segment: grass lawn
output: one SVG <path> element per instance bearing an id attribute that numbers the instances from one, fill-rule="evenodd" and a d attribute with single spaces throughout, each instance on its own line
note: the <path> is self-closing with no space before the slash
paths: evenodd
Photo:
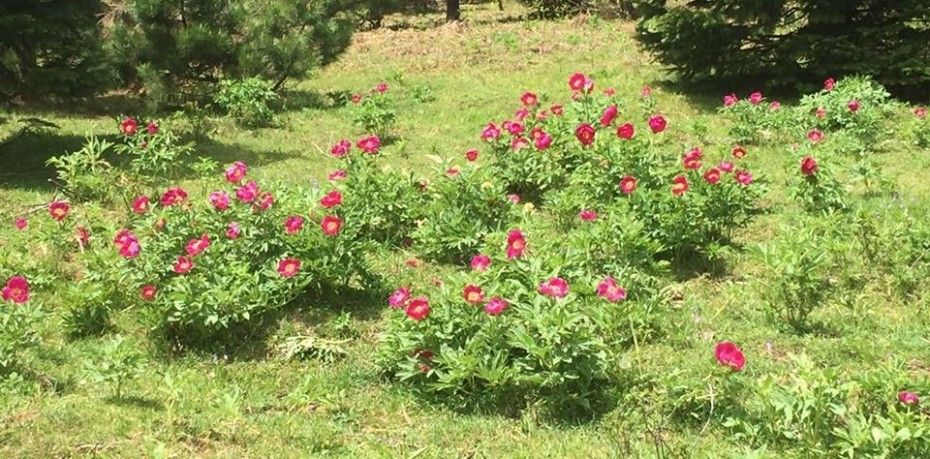
<path id="1" fill-rule="evenodd" d="M 167 352 L 151 342 L 130 308 L 116 317 L 116 330 L 146 351 L 145 371 L 125 388 L 127 396 L 119 399 L 85 377 L 83 357 L 96 354 L 102 339 L 68 340 L 54 313 L 43 329 L 44 344 L 27 357 L 34 374 L 0 382 L 0 457 L 436 457 L 787 457 L 784 450 L 755 450 L 730 437 L 724 429 L 684 415 L 671 416 L 655 407 L 675 396 L 659 386 L 634 384 L 638 375 L 683 375 L 701 383 L 713 344 L 723 339 L 740 342 L 754 358 L 748 375 L 784 372 L 790 355 L 804 353 L 816 364 L 849 372 L 881 362 L 905 366 L 915 374 L 928 374 L 930 351 L 926 305 L 909 304 L 878 289 L 867 289 L 848 306 L 833 304 L 814 313 L 819 331 L 796 334 L 771 321 L 754 279 L 759 267 L 745 252 L 729 253 L 723 274 L 681 275 L 666 313 L 678 318 L 667 325 L 661 338 L 647 341 L 628 352 L 619 373 L 629 374 L 629 391 L 618 387 L 615 408 L 589 422 L 540 422 L 531 409 L 518 419 L 490 413 L 460 412 L 432 403 L 382 377 L 373 359 L 387 312 L 381 292 L 353 299 L 300 305 L 273 317 L 265 328 L 224 352 Z M 410 27 L 357 33 L 350 49 L 339 61 L 306 80 L 291 83 L 285 106 L 272 127 L 254 130 L 238 128 L 229 120 L 215 118 L 209 137 L 198 142 L 196 152 L 225 163 L 244 159 L 256 180 L 280 180 L 293 183 L 321 182 L 335 166 L 328 149 L 336 140 L 361 136 L 347 108 L 333 103 L 326 94 L 363 91 L 385 80 L 399 99 L 396 137 L 385 149 L 392 166 L 434 175 L 432 155 L 464 163 L 463 151 L 480 146 L 478 134 L 485 123 L 511 115 L 523 90 L 535 90 L 545 101 L 565 100 L 568 76 L 577 70 L 590 74 L 601 88 L 613 86 L 628 104 L 636 104 L 643 84 L 649 85 L 680 144 L 700 144 L 704 135 L 721 149 L 726 130 L 718 121 L 719 95 L 682 94 L 665 82 L 669 75 L 639 50 L 633 38 L 634 23 L 609 20 L 515 21 L 516 10 L 498 12 L 495 5 L 465 6 L 465 24 L 434 26 L 439 16 L 408 18 Z M 40 117 L 59 126 L 45 134 L 25 135 L 0 146 L 0 220 L 5 225 L 15 215 L 48 202 L 55 192 L 46 158 L 79 148 L 86 135 L 113 135 L 117 116 L 137 109 L 134 101 L 111 95 L 74 111 L 68 107 L 33 108 L 18 114 Z M 891 144 L 879 159 L 884 171 L 897 181 L 903 203 L 926 202 L 930 188 L 924 174 L 930 157 L 906 145 Z M 306 332 L 344 336 L 345 357 L 331 362 L 282 360 L 275 349 L 283 337 Z M 752 147 L 747 163 L 770 189 L 768 206 L 774 209 L 788 197 L 781 189 L 785 173 L 786 147 Z M 796 217 L 787 212 L 767 212 L 739 235 L 744 246 L 767 240 Z M 402 270 L 408 253 L 391 253 L 379 260 L 385 270 Z M 417 101 L 414 94 L 431 93 L 433 100 Z M 706 395 L 716 394 L 708 381 Z"/>

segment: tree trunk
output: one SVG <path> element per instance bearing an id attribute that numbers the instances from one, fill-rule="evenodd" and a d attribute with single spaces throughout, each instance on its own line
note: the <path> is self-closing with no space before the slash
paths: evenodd
<path id="1" fill-rule="evenodd" d="M 447 0 L 446 18 L 447 22 L 452 22 L 460 20 L 460 0 Z"/>
<path id="2" fill-rule="evenodd" d="M 498 0 L 498 5 L 499 11 L 504 11 L 503 0 Z"/>

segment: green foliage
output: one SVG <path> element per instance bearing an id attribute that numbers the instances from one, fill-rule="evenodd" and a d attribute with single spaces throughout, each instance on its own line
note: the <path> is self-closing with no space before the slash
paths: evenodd
<path id="1" fill-rule="evenodd" d="M 214 99 L 214 103 L 239 123 L 245 126 L 263 126 L 271 123 L 274 115 L 270 105 L 278 100 L 278 95 L 272 90 L 270 84 L 259 78 L 249 78 L 242 80 L 224 80 L 220 82 L 220 87 Z"/>
<path id="2" fill-rule="evenodd" d="M 111 164 L 104 158 L 108 153 L 112 153 L 113 143 L 91 137 L 86 140 L 82 149 L 75 152 L 50 158 L 46 164 L 56 169 L 57 183 L 66 195 L 75 200 L 95 200 L 109 197 L 113 191 L 114 182 Z"/>
<path id="3" fill-rule="evenodd" d="M 383 90 L 373 89 L 365 94 L 352 97 L 359 97 L 358 101 L 353 99 L 353 122 L 366 133 L 375 134 L 382 138 L 388 138 L 396 119 L 396 111 L 392 92 L 388 90 L 386 85 L 382 82 Z"/>
<path id="4" fill-rule="evenodd" d="M 40 339 L 36 329 L 43 317 L 40 306 L 34 302 L 23 304 L 16 304 L 0 300 L 0 375 L 4 375 L 10 371 L 15 370 L 21 359 L 23 351 L 38 344 Z"/>
<path id="5" fill-rule="evenodd" d="M 115 399 L 123 399 L 125 385 L 135 379 L 141 371 L 143 354 L 137 349 L 136 344 L 126 339 L 120 334 L 105 341 L 100 347 L 97 355 L 85 361 L 85 370 L 89 379 L 94 383 L 111 386 Z"/>
<path id="6" fill-rule="evenodd" d="M 631 16 L 635 13 L 634 1 L 630 0 L 519 0 L 536 15 L 545 18 L 553 18 L 593 12 L 606 17 L 626 17 Z"/>

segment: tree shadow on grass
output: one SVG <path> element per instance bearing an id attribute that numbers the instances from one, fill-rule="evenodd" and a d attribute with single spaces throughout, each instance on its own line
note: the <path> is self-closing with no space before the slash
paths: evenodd
<path id="1" fill-rule="evenodd" d="M 66 100 L 68 99 L 28 102 L 28 113 L 40 116 L 46 115 L 65 116 L 77 116 L 94 117 L 103 116 L 115 118 L 121 114 L 129 115 L 141 113 L 144 107 L 142 99 L 137 96 L 123 92 L 114 92 L 94 97 L 74 100 Z"/>
<path id="2" fill-rule="evenodd" d="M 43 131 L 23 134 L 7 142 L 0 144 L 0 189 L 8 188 L 41 191 L 50 191 L 54 188 L 50 181 L 54 176 L 54 169 L 45 165 L 49 158 L 80 149 L 84 142 L 84 137 L 70 134 L 63 134 L 54 131 L 43 130 Z"/>
<path id="3" fill-rule="evenodd" d="M 117 406 L 124 407 L 132 407 L 155 411 L 162 411 L 164 407 L 163 403 L 155 399 L 132 395 L 117 397 L 114 394 L 103 399 L 106 403 Z"/>

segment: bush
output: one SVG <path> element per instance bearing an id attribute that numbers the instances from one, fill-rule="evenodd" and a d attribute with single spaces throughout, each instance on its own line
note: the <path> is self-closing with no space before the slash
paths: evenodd
<path id="1" fill-rule="evenodd" d="M 271 84 L 259 78 L 249 78 L 242 80 L 224 80 L 220 82 L 220 86 L 214 100 L 215 104 L 238 123 L 247 126 L 262 126 L 270 124 L 273 120 L 274 114 L 269 105 L 279 99 L 277 94 L 271 90 Z"/>
<path id="2" fill-rule="evenodd" d="M 0 376 L 16 368 L 22 351 L 36 344 L 39 338 L 36 332 L 36 326 L 41 319 L 40 308 L 34 301 L 30 301 L 30 287 L 28 281 L 25 277 L 16 275 L 9 278 L 2 288 L 2 297 L 0 297 Z"/>
<path id="3" fill-rule="evenodd" d="M 353 122 L 366 132 L 375 134 L 382 138 L 388 137 L 396 119 L 396 111 L 393 96 L 386 83 L 380 83 L 377 87 L 364 94 L 353 94 Z"/>
<path id="4" fill-rule="evenodd" d="M 635 14 L 634 0 L 519 0 L 525 5 L 537 16 L 545 18 L 552 18 L 587 13 L 596 13 L 602 16 L 611 17 L 629 17 Z"/>

